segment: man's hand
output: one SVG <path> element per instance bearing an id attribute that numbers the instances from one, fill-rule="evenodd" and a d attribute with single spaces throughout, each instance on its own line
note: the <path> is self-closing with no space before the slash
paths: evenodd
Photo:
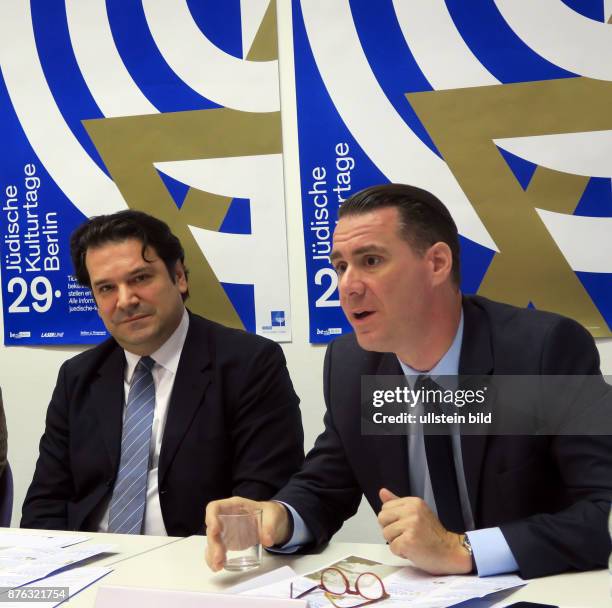
<path id="1" fill-rule="evenodd" d="M 209 567 L 215 572 L 221 570 L 225 562 L 226 549 L 240 549 L 246 540 L 239 535 L 235 538 L 226 541 L 227 547 L 223 543 L 221 537 L 221 526 L 217 515 L 262 509 L 262 517 L 261 542 L 263 546 L 268 547 L 285 544 L 290 539 L 290 516 L 287 510 L 282 504 L 270 501 L 260 502 L 238 497 L 209 502 L 207 506 L 205 520 L 207 528 L 206 561 Z M 248 544 L 253 544 L 252 539 L 248 539 Z"/>
<path id="2" fill-rule="evenodd" d="M 398 497 L 384 487 L 379 493 L 383 505 L 377 519 L 383 530 L 383 535 L 395 555 L 408 559 L 417 567 L 431 574 L 456 574 L 469 573 L 472 569 L 471 557 L 461 543 L 461 535 L 447 531 L 422 499 L 413 497 Z"/>

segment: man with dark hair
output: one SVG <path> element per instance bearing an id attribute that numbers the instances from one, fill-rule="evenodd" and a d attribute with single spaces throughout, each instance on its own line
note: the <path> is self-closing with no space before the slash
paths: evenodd
<path id="1" fill-rule="evenodd" d="M 364 189 L 345 201 L 339 209 L 339 219 L 353 215 L 360 215 L 391 207 L 396 208 L 398 213 L 398 230 L 402 238 L 407 241 L 416 253 L 422 256 L 429 247 L 437 242 L 443 242 L 449 247 L 452 259 L 451 278 L 458 288 L 461 282 L 460 259 L 460 248 L 457 227 L 448 209 L 438 198 L 425 190 L 400 184 L 388 184 L 383 187 L 375 186 Z"/>
<path id="2" fill-rule="evenodd" d="M 444 375 L 571 375 L 600 376 L 598 354 L 593 339 L 578 323 L 555 314 L 513 307 L 476 296 L 462 296 L 459 287 L 458 231 L 447 209 L 435 196 L 418 188 L 393 184 L 368 188 L 343 203 L 334 235 L 331 261 L 338 274 L 340 302 L 355 332 L 337 339 L 328 346 L 324 366 L 325 427 L 300 472 L 269 502 L 254 502 L 236 497 L 212 503 L 207 507 L 207 561 L 215 571 L 222 567 L 225 550 L 220 542 L 217 513 L 257 506 L 265 512 L 261 539 L 266 546 L 288 552 L 324 544 L 356 510 L 363 493 L 377 515 L 382 534 L 393 552 L 434 575 L 476 571 L 481 575 L 517 571 L 526 578 L 604 566 L 611 547 L 605 524 L 612 494 L 612 438 L 601 436 L 520 436 L 432 435 L 421 432 L 401 435 L 362 435 L 360 409 L 362 376 L 403 375 L 412 387 Z"/>
<path id="3" fill-rule="evenodd" d="M 136 210 L 127 210 L 108 216 L 100 216 L 94 217 L 77 228 L 71 236 L 71 255 L 76 278 L 80 284 L 91 288 L 91 281 L 86 262 L 86 257 L 88 249 L 109 243 L 135 239 L 141 243 L 141 252 L 144 260 L 145 253 L 149 246 L 153 248 L 168 270 L 171 278 L 175 278 L 175 266 L 178 260 L 184 267 L 184 250 L 178 238 L 173 234 L 165 223 L 150 215 Z M 187 293 L 182 293 L 183 300 L 187 299 Z"/>
<path id="4" fill-rule="evenodd" d="M 269 499 L 303 463 L 303 435 L 299 406 L 280 347 L 270 340 L 217 324 L 187 311 L 184 302 L 189 290 L 182 245 L 164 222 L 141 212 L 131 210 L 89 219 L 71 237 L 71 253 L 78 281 L 91 288 L 100 316 L 112 337 L 95 347 L 63 363 L 49 407 L 34 477 L 23 505 L 22 527 L 182 536 L 204 532 L 204 509 L 210 501 L 238 494 L 258 500 Z"/>

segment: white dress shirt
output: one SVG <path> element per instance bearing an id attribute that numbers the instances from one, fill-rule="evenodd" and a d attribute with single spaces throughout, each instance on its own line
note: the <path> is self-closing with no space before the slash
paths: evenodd
<path id="1" fill-rule="evenodd" d="M 144 518 L 143 533 L 151 535 L 167 535 L 162 515 L 158 489 L 158 468 L 159 458 L 169 403 L 181 354 L 189 326 L 189 317 L 186 309 L 178 327 L 166 342 L 156 351 L 150 355 L 155 362 L 152 372 L 155 388 L 155 406 L 151 437 L 146 501 Z M 137 364 L 141 357 L 125 350 L 126 364 L 124 382 L 124 408 L 123 415 L 125 418 L 127 399 L 132 378 Z M 110 497 L 98 527 L 98 532 L 107 532 L 109 519 L 110 503 Z"/>

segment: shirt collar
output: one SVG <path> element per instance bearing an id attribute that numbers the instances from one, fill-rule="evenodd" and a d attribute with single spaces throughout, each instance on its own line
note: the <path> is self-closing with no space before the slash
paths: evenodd
<path id="1" fill-rule="evenodd" d="M 459 362 L 463 335 L 464 323 L 464 319 L 463 310 L 461 310 L 460 322 L 454 338 L 449 348 L 443 356 L 433 368 L 425 373 L 434 378 L 441 375 L 450 376 L 457 376 L 459 368 Z M 423 374 L 423 371 L 419 371 L 402 362 L 398 356 L 398 360 L 405 376 L 417 376 Z"/>
<path id="2" fill-rule="evenodd" d="M 185 309 L 179 325 L 173 333 L 163 345 L 150 355 L 156 363 L 174 374 L 176 374 L 180 357 L 187 333 L 189 325 L 189 316 L 186 309 Z M 130 382 L 137 364 L 141 357 L 140 355 L 124 350 L 127 364 L 126 367 L 126 381 Z"/>

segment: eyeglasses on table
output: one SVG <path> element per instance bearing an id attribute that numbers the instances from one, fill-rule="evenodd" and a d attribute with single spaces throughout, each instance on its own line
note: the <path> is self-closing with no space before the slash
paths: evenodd
<path id="1" fill-rule="evenodd" d="M 318 589 L 322 589 L 330 603 L 337 608 L 343 608 L 347 605 L 341 601 L 345 596 L 360 596 L 364 601 L 356 604 L 350 604 L 351 608 L 369 605 L 389 597 L 382 581 L 376 574 L 369 572 L 364 572 L 356 578 L 354 591 L 350 586 L 349 580 L 339 568 L 332 567 L 324 569 L 321 573 L 320 583 L 294 596 L 292 582 L 290 586 L 290 599 L 299 599 Z"/>

